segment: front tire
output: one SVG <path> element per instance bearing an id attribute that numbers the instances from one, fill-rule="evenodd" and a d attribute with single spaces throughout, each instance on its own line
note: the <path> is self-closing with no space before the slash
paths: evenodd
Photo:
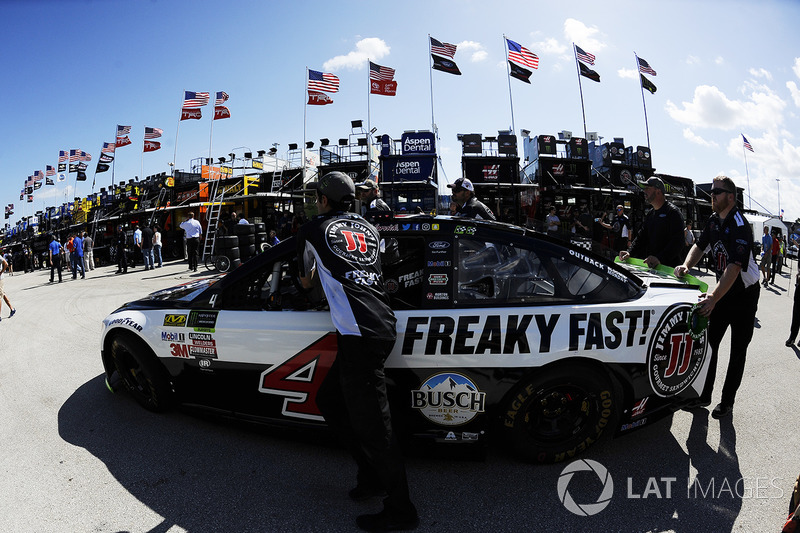
<path id="1" fill-rule="evenodd" d="M 523 460 L 538 463 L 555 463 L 571 458 L 613 434 L 620 415 L 622 399 L 622 393 L 611 378 L 603 370 L 575 365 L 542 369 L 522 381 L 506 402 L 502 414 L 502 423 L 515 453 Z"/>
<path id="2" fill-rule="evenodd" d="M 112 340 L 110 353 L 115 367 L 126 388 L 140 405 L 146 409 L 155 412 L 164 412 L 172 406 L 172 390 L 166 370 L 161 366 L 156 357 L 143 341 L 129 334 L 119 334 Z"/>

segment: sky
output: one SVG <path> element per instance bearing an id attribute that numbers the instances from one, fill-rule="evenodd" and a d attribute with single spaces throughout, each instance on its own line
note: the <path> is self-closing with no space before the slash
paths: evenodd
<path id="1" fill-rule="evenodd" d="M 746 206 L 775 215 L 783 208 L 787 221 L 800 218 L 800 4 L 794 0 L 718 0 L 523 2 L 408 0 L 401 2 L 331 1 L 89 0 L 0 0 L 0 65 L 5 106 L 0 121 L 0 203 L 16 205 L 11 223 L 44 207 L 90 194 L 102 142 L 113 142 L 117 124 L 130 125 L 132 145 L 116 149 L 114 181 L 166 172 L 174 158 L 176 168 L 189 170 L 191 159 L 270 149 L 275 142 L 283 155 L 290 143 L 347 137 L 355 118 L 398 140 L 405 130 L 431 130 L 432 117 L 438 129 L 438 151 L 444 165 L 439 187 L 461 176 L 459 133 L 480 133 L 488 137 L 513 126 L 517 131 L 552 135 L 566 129 L 581 137 L 584 129 L 572 42 L 595 55 L 600 84 L 581 78 L 587 129 L 608 140 L 622 136 L 626 146 L 646 145 L 645 108 L 655 171 L 708 183 L 718 174 L 727 175 L 746 191 Z M 75 182 L 71 173 L 65 183 L 39 188 L 31 205 L 18 199 L 27 176 L 56 163 L 59 150 L 81 149 L 92 155 L 86 182 Z M 203 107 L 203 119 L 178 122 L 185 91 L 227 92 L 231 119 L 211 121 L 212 106 Z M 342 80 L 330 106 L 305 106 L 306 67 L 335 74 Z M 535 53 L 541 60 L 528 85 L 507 76 L 505 35 Z M 427 35 L 458 46 L 455 58 L 462 76 L 431 70 Z M 396 69 L 397 97 L 368 95 L 368 60 Z M 634 52 L 646 60 L 658 75 L 649 77 L 659 90 L 642 98 Z M 162 128 L 161 150 L 142 154 L 144 127 Z M 96 174 L 95 192 L 111 184 L 112 172 Z M 754 152 L 743 151 L 742 133 L 748 138 Z"/>

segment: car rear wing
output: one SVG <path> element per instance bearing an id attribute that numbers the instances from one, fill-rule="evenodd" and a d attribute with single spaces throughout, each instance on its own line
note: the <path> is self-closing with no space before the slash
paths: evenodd
<path id="1" fill-rule="evenodd" d="M 680 278 L 676 277 L 674 273 L 674 268 L 659 264 L 655 269 L 651 269 L 644 261 L 645 260 L 630 257 L 624 261 L 620 260 L 617 256 L 614 262 L 632 266 L 635 270 L 653 272 L 685 284 L 691 286 L 697 287 L 703 293 L 708 292 L 708 285 L 695 277 L 688 274 Z"/>

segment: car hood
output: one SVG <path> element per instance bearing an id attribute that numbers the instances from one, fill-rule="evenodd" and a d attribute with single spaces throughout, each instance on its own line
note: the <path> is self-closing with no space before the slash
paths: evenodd
<path id="1" fill-rule="evenodd" d="M 119 309 L 162 308 L 190 307 L 192 301 L 209 287 L 218 281 L 223 276 L 219 275 L 195 280 L 168 288 L 159 290 L 152 293 L 141 299 L 126 303 Z"/>

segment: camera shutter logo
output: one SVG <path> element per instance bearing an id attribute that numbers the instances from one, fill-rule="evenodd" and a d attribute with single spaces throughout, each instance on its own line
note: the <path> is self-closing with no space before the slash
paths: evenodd
<path id="1" fill-rule="evenodd" d="M 600 512 L 606 508 L 610 502 L 614 488 L 613 481 L 607 469 L 601 464 L 595 461 L 587 459 L 583 459 L 574 461 L 565 467 L 561 473 L 557 485 L 557 491 L 560 500 L 567 510 L 579 516 L 591 516 Z M 574 474 L 581 471 L 592 471 L 596 474 L 603 485 L 602 491 L 595 503 L 577 504 L 568 491 L 568 486 Z"/>

